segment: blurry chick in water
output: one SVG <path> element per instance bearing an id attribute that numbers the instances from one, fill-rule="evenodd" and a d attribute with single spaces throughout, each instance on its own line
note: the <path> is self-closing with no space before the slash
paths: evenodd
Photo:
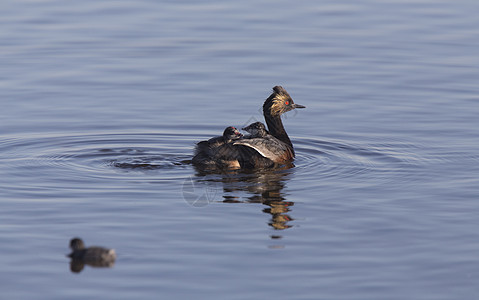
<path id="1" fill-rule="evenodd" d="M 83 268 L 85 264 L 89 265 L 93 267 L 112 267 L 116 259 L 116 254 L 114 249 L 109 249 L 97 246 L 93 246 L 86 248 L 83 241 L 79 238 L 73 238 L 70 242 L 70 247 L 73 251 L 67 256 L 72 259 L 71 264 L 71 272 L 80 272 Z"/>

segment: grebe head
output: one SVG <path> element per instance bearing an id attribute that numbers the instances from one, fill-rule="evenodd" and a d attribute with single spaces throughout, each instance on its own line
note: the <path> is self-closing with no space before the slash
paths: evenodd
<path id="1" fill-rule="evenodd" d="M 256 122 L 251 124 L 246 127 L 242 128 L 242 130 L 244 130 L 251 134 L 252 137 L 263 137 L 270 133 L 266 130 L 266 129 L 265 125 L 261 122 Z"/>
<path id="2" fill-rule="evenodd" d="M 297 108 L 305 108 L 305 106 L 294 103 L 292 99 L 288 93 L 283 87 L 279 86 L 275 86 L 273 89 L 273 93 L 268 97 L 264 103 L 263 108 L 263 112 L 272 116 L 279 116 L 284 113 Z"/>
<path id="3" fill-rule="evenodd" d="M 75 238 L 70 241 L 70 248 L 74 251 L 78 250 L 82 250 L 85 249 L 85 246 L 83 241 L 79 238 Z"/>
<path id="4" fill-rule="evenodd" d="M 225 129 L 223 133 L 223 138 L 224 136 L 225 140 L 229 141 L 241 138 L 243 136 L 238 130 L 238 129 L 232 126 L 230 126 Z"/>

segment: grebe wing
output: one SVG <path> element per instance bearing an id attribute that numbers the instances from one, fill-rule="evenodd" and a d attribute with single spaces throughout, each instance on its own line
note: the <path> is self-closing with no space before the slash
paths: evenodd
<path id="1" fill-rule="evenodd" d="M 265 138 L 258 138 L 242 139 L 234 142 L 234 145 L 241 145 L 249 147 L 255 150 L 262 156 L 276 162 L 279 160 L 282 160 L 286 153 L 287 159 L 291 159 L 291 151 L 287 145 L 279 140 L 273 137 L 269 137 Z"/>

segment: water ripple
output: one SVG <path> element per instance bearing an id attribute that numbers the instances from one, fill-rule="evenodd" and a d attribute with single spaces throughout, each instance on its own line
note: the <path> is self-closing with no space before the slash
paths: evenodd
<path id="1" fill-rule="evenodd" d="M 50 178 L 111 178 L 123 180 L 139 180 L 160 181 L 182 180 L 191 175 L 190 161 L 194 144 L 199 138 L 191 134 L 143 133 L 54 134 L 49 134 L 2 138 L 0 142 L 1 160 L 4 170 L 9 170 L 11 174 L 18 173 L 18 169 L 22 169 L 32 176 L 36 173 L 49 174 Z M 297 156 L 293 172 L 298 179 L 305 182 L 328 180 L 339 182 L 365 184 L 389 183 L 412 180 L 411 174 L 418 171 L 418 167 L 425 164 L 454 159 L 454 157 L 421 156 L 421 146 L 414 145 L 399 141 L 389 141 L 378 143 L 360 143 L 347 140 L 323 139 L 305 137 L 294 139 Z"/>
<path id="2" fill-rule="evenodd" d="M 297 156 L 295 164 L 300 170 L 299 173 L 306 178 L 312 177 L 318 180 L 325 179 L 332 179 L 341 180 L 354 177 L 359 181 L 381 180 L 386 182 L 394 177 L 397 181 L 398 175 L 404 178 L 411 169 L 417 167 L 421 160 L 411 149 L 406 150 L 413 146 L 402 143 L 397 143 L 369 145 L 356 144 L 348 141 L 321 139 L 302 138 L 295 140 L 295 145 Z"/>
<path id="3" fill-rule="evenodd" d="M 107 170 L 133 170 L 142 171 L 181 168 L 187 166 L 197 137 L 178 134 L 173 135 L 165 134 L 107 134 L 69 135 L 48 135 L 14 138 L 7 138 L 0 141 L 0 149 L 2 153 L 2 160 L 7 162 L 7 167 L 32 166 L 50 166 L 67 167 L 99 175 Z M 417 156 L 411 145 L 396 143 L 369 145 L 359 145 L 346 141 L 306 138 L 294 139 L 297 155 L 295 164 L 305 176 L 311 175 L 323 177 L 348 177 L 376 170 L 393 171 L 409 166 L 419 165 L 424 159 Z"/>
<path id="4" fill-rule="evenodd" d="M 162 170 L 176 168 L 182 168 L 186 166 L 185 160 L 191 157 L 189 146 L 178 146 L 178 140 L 182 139 L 181 135 L 177 136 L 157 134 L 107 134 L 70 135 L 54 134 L 4 139 L 0 143 L 4 165 L 6 169 L 27 168 L 33 170 L 37 168 L 49 168 L 55 170 L 60 175 L 72 175 L 92 177 L 110 177 L 115 176 L 115 172 L 133 170 L 146 172 L 150 170 Z M 173 176 L 170 171 L 169 176 Z"/>

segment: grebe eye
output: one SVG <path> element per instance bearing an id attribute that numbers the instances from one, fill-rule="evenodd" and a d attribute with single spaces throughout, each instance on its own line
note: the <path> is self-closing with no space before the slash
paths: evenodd
<path id="1" fill-rule="evenodd" d="M 288 105 L 289 105 L 289 101 L 285 101 L 285 104 Z"/>

